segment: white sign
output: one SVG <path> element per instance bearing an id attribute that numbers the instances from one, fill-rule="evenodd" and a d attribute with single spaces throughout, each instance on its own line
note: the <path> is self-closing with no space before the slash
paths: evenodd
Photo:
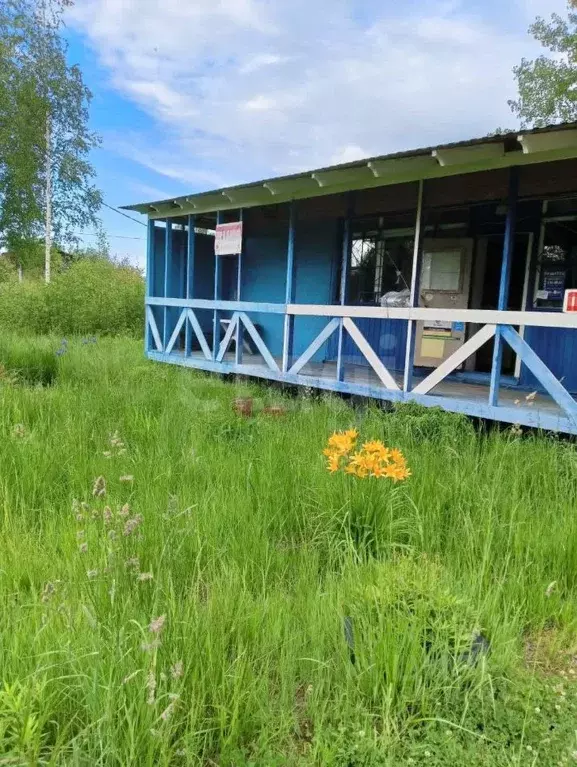
<path id="1" fill-rule="evenodd" d="M 215 254 L 218 256 L 235 255 L 241 253 L 242 249 L 242 240 L 243 226 L 242 222 L 232 222 L 234 223 L 217 224 L 215 236 Z"/>
<path id="2" fill-rule="evenodd" d="M 571 289 L 565 291 L 564 302 L 563 308 L 564 312 L 577 312 L 577 289 Z"/>
<path id="3" fill-rule="evenodd" d="M 426 329 L 435 329 L 452 330 L 452 321 L 434 320 L 426 320 L 425 325 Z"/>

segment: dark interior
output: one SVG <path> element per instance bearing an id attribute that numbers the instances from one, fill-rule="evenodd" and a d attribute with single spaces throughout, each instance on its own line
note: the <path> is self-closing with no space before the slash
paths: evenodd
<path id="1" fill-rule="evenodd" d="M 484 310 L 496 310 L 498 306 L 498 300 L 502 261 L 503 241 L 503 236 L 493 236 L 488 239 L 486 269 L 483 289 L 482 300 L 480 308 Z M 507 310 L 521 310 L 527 248 L 527 235 L 517 235 L 515 243 L 511 268 L 510 285 Z M 490 372 L 491 368 L 494 345 L 494 340 L 492 339 L 477 351 L 475 369 L 479 372 Z M 508 345 L 504 345 L 502 373 L 513 376 L 515 364 L 515 355 Z"/>

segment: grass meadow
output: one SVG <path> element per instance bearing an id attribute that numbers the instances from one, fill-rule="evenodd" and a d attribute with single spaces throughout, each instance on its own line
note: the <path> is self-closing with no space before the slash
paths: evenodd
<path id="1" fill-rule="evenodd" d="M 577 761 L 577 665 L 577 452 L 574 444 L 551 436 L 482 430 L 464 418 L 410 407 L 390 412 L 328 396 L 288 395 L 276 389 L 146 362 L 139 341 L 43 338 L 22 340 L 2 336 L 0 346 L 0 765 L 170 765 L 229 766 L 334 765 L 341 767 L 416 765 L 568 765 Z M 378 440 L 402 451 L 413 476 L 401 482 L 328 473 L 322 452 L 334 431 L 358 429 L 361 441 Z M 238 415 L 232 406 L 239 395 L 255 400 L 252 417 Z"/>

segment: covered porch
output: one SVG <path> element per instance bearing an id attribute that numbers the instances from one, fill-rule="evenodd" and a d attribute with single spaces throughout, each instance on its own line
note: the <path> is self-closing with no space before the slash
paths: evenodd
<path id="1" fill-rule="evenodd" d="M 397 402 L 409 401 L 499 421 L 577 434 L 577 314 L 562 312 L 565 291 L 577 285 L 577 127 L 569 130 L 500 137 L 481 143 L 419 151 L 415 156 L 381 159 L 150 205 L 146 313 L 146 352 L 151 359 L 216 372 L 238 374 Z M 215 236 L 225 225 L 241 231 L 238 247 L 229 254 L 216 254 Z"/>

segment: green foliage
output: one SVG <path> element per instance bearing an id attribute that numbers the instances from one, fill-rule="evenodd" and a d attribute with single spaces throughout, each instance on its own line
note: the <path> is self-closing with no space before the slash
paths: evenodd
<path id="1" fill-rule="evenodd" d="M 514 69 L 519 92 L 518 100 L 509 102 L 512 110 L 520 119 L 522 126 L 538 127 L 560 121 L 573 121 L 577 119 L 577 12 L 574 3 L 569 3 L 570 9 L 566 19 L 554 13 L 548 22 L 539 17 L 530 28 L 530 34 L 554 56 L 541 55 L 534 60 L 523 59 L 520 65 Z"/>
<path id="2" fill-rule="evenodd" d="M 0 255 L 0 284 L 3 283 L 15 280 L 17 279 L 17 270 L 15 266 L 11 261 L 11 260 L 4 255 Z"/>
<path id="3" fill-rule="evenodd" d="M 98 144 L 97 137 L 88 130 L 88 110 L 91 94 L 84 84 L 79 67 L 67 65 L 67 45 L 61 34 L 63 9 L 70 4 L 69 0 L 5 0 L 0 7 L 0 101 L 2 108 L 0 119 L 0 241 L 13 253 L 31 253 L 25 245 L 37 239 L 45 231 L 46 198 L 52 202 L 51 236 L 63 243 L 82 227 L 94 224 L 101 198 L 93 183 L 94 172 L 89 160 L 90 151 Z"/>
<path id="4" fill-rule="evenodd" d="M 144 287 L 141 275 L 133 268 L 117 265 L 105 259 L 81 259 L 73 264 L 69 269 L 56 277 L 46 294 L 46 307 L 51 318 L 50 323 L 51 329 L 64 334 L 118 334 L 141 335 L 143 326 Z"/>
<path id="5" fill-rule="evenodd" d="M 26 334 L 39 334 L 49 329 L 49 318 L 46 303 L 46 291 L 41 283 L 27 281 L 21 283 L 11 281 L 5 284 L 0 285 L 0 326 L 4 332 L 20 332 Z"/>
<path id="6" fill-rule="evenodd" d="M 142 276 L 133 268 L 117 265 L 105 259 L 94 258 L 77 260 L 65 271 L 57 275 L 49 285 L 37 282 L 10 282 L 0 286 L 0 329 L 28 334 L 51 332 L 66 335 L 78 334 L 83 335 L 120 334 L 141 336 L 143 327 L 144 287 Z"/>
<path id="7" fill-rule="evenodd" d="M 404 767 L 410 765 L 505 767 L 569 764 L 574 760 L 577 695 L 574 654 L 577 619 L 577 456 L 574 444 L 543 436 L 514 439 L 499 433 L 478 434 L 445 424 L 440 438 L 424 439 L 406 425 L 408 414 L 355 410 L 333 397 L 281 399 L 286 413 L 270 418 L 261 406 L 274 396 L 258 384 L 233 385 L 218 378 L 144 360 L 141 341 L 105 337 L 93 345 L 70 339 L 51 387 L 0 384 L 0 614 L 1 669 L 0 724 L 2 759 L 13 764 L 266 767 Z M 379 529 L 379 557 L 360 562 L 353 547 L 334 536 L 333 483 L 321 452 L 330 433 L 352 427 L 403 451 L 414 474 L 403 486 L 393 513 Z M 9 339 L 3 329 L 2 354 L 15 357 L 58 349 L 62 338 Z M 473 632 L 481 628 L 492 645 L 475 663 L 463 662 Z M 233 410 L 237 396 L 253 396 L 255 416 L 242 420 Z M 353 620 L 356 662 L 352 663 L 342 627 L 345 616 Z"/>
<path id="8" fill-rule="evenodd" d="M 433 440 L 446 439 L 455 442 L 462 436 L 469 437 L 474 433 L 474 427 L 470 419 L 463 415 L 448 412 L 440 408 L 430 408 L 414 403 L 395 404 L 390 417 L 393 428 L 397 428 L 400 432 L 414 440 L 428 439 Z"/>
<path id="9" fill-rule="evenodd" d="M 42 695 L 44 691 L 41 682 L 36 682 L 26 685 L 18 681 L 11 685 L 6 682 L 0 692 L 0 740 L 3 745 L 3 753 L 8 754 L 10 758 L 15 758 L 28 762 L 37 762 L 38 758 L 43 746 L 44 736 L 39 726 Z"/>
<path id="10" fill-rule="evenodd" d="M 37 239 L 22 239 L 10 237 L 10 248 L 5 255 L 6 259 L 12 266 L 15 273 L 19 269 L 23 277 L 27 279 L 34 279 L 38 280 L 43 279 L 45 262 L 45 247 L 44 242 Z M 51 261 L 53 270 L 58 271 L 64 267 L 64 260 L 62 254 L 57 247 L 52 246 L 51 251 Z"/>

